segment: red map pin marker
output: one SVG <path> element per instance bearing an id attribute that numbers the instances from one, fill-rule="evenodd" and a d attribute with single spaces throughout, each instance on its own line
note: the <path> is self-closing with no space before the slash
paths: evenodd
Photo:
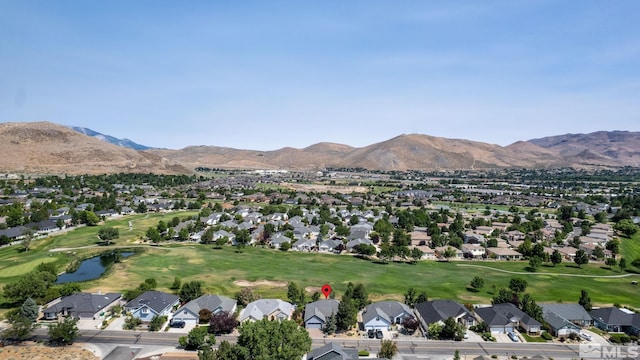
<path id="1" fill-rule="evenodd" d="M 332 287 L 328 284 L 326 284 L 322 286 L 321 291 L 324 295 L 326 300 L 328 297 L 331 293 L 332 291 Z"/>

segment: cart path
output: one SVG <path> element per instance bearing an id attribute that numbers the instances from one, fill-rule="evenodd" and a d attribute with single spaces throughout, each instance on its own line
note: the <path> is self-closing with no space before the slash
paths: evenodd
<path id="1" fill-rule="evenodd" d="M 559 273 L 537 272 L 521 272 L 498 269 L 487 266 L 482 265 L 464 264 L 458 264 L 455 266 L 466 267 L 473 267 L 491 270 L 505 273 L 521 275 L 543 275 L 560 276 L 575 277 L 598 278 L 621 278 L 634 276 L 639 274 L 626 273 L 628 274 L 610 275 L 593 275 L 575 274 Z"/>

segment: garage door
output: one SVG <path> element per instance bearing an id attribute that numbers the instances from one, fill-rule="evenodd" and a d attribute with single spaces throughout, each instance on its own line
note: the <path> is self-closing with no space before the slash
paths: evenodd
<path id="1" fill-rule="evenodd" d="M 322 327 L 322 323 L 318 322 L 309 322 L 306 324 L 306 328 L 309 329 L 321 329 Z"/>
<path id="2" fill-rule="evenodd" d="M 184 321 L 186 326 L 193 326 L 197 325 L 197 320 L 190 317 L 186 317 L 182 318 L 179 316 L 174 316 L 173 319 L 174 321 L 179 320 Z"/>

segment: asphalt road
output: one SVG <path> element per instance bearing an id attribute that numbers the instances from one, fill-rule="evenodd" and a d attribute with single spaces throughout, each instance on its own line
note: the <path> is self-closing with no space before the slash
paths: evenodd
<path id="1" fill-rule="evenodd" d="M 410 340 L 396 339 L 400 355 L 415 355 L 420 357 L 433 356 L 441 357 L 454 355 L 455 349 L 459 351 L 461 359 L 470 358 L 481 355 L 489 356 L 496 355 L 501 360 L 515 355 L 519 357 L 525 356 L 530 357 L 539 354 L 549 358 L 558 359 L 572 359 L 579 358 L 578 346 L 552 343 L 513 343 L 469 342 L 431 341 L 424 339 L 414 339 Z M 154 346 L 173 346 L 178 347 L 178 338 L 184 334 L 164 332 L 143 332 L 95 330 L 83 330 L 75 341 L 94 344 L 130 345 L 135 347 Z M 359 350 L 367 350 L 371 353 L 377 353 L 381 341 L 373 339 L 357 339 L 351 340 L 335 338 L 327 339 L 313 339 L 312 348 L 317 348 L 330 341 L 338 343 L 345 347 L 355 348 Z M 231 336 L 216 336 L 217 343 L 223 340 L 235 342 L 237 337 Z M 35 332 L 40 340 L 47 340 L 46 330 L 40 329 Z"/>

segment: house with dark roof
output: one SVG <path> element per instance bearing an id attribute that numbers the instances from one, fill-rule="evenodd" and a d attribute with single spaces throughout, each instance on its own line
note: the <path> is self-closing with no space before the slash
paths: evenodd
<path id="1" fill-rule="evenodd" d="M 366 306 L 362 313 L 362 321 L 364 330 L 390 329 L 392 324 L 402 324 L 405 318 L 414 318 L 413 312 L 410 307 L 397 301 L 383 301 L 370 304 Z"/>
<path id="2" fill-rule="evenodd" d="M 600 329 L 610 332 L 619 333 L 624 333 L 631 335 L 638 336 L 640 333 L 640 314 L 614 307 L 609 307 L 607 308 L 593 309 L 590 314 L 594 321 L 594 325 Z"/>
<path id="3" fill-rule="evenodd" d="M 310 329 L 324 329 L 326 323 L 329 317 L 338 313 L 339 301 L 334 299 L 326 299 L 324 300 L 320 300 L 310 303 L 305 306 L 304 319 L 305 328 Z"/>
<path id="4" fill-rule="evenodd" d="M 306 355 L 306 360 L 355 360 L 359 359 L 358 352 L 357 348 L 345 348 L 337 343 L 331 342 L 319 348 L 313 350 Z M 374 360 L 381 360 L 383 359 L 377 358 L 368 358 Z"/>
<path id="5" fill-rule="evenodd" d="M 152 291 L 147 291 L 130 301 L 125 306 L 125 310 L 130 313 L 132 317 L 138 318 L 144 321 L 148 322 L 152 320 L 154 316 L 169 316 L 173 308 L 179 304 L 179 296 L 154 290 Z"/>
<path id="6" fill-rule="evenodd" d="M 546 303 L 544 304 L 539 304 L 543 310 L 543 313 L 551 312 L 571 322 L 580 327 L 587 327 L 593 325 L 593 320 L 591 315 L 580 305 L 576 303 Z"/>
<path id="7" fill-rule="evenodd" d="M 513 332 L 516 327 L 516 324 L 506 317 L 501 314 L 490 307 L 480 307 L 475 309 L 475 313 L 488 325 L 491 333 L 498 334 Z"/>
<path id="8" fill-rule="evenodd" d="M 452 300 L 433 300 L 431 301 L 423 302 L 415 305 L 414 312 L 421 324 L 422 329 L 426 333 L 429 325 L 435 323 L 442 323 L 450 317 L 454 318 L 459 323 L 466 327 L 475 325 L 476 321 L 472 313 L 462 305 Z"/>
<path id="9" fill-rule="evenodd" d="M 529 333 L 539 333 L 541 329 L 541 323 L 528 315 L 511 303 L 505 303 L 501 304 L 497 304 L 490 307 L 480 308 L 476 308 L 476 313 L 481 319 L 487 323 L 493 322 L 496 326 L 495 329 L 498 333 L 500 323 L 504 323 L 507 320 L 513 324 L 513 328 L 518 327 Z M 504 329 L 506 330 L 509 327 L 505 325 Z"/>
<path id="10" fill-rule="evenodd" d="M 174 320 L 179 320 L 183 321 L 188 325 L 197 325 L 200 321 L 200 311 L 205 309 L 209 311 L 213 314 L 217 314 L 222 312 L 226 312 L 230 314 L 234 314 L 237 308 L 237 300 L 218 295 L 204 295 L 187 303 L 178 309 L 174 314 L 172 318 Z"/>
<path id="11" fill-rule="evenodd" d="M 43 311 L 45 320 L 51 320 L 56 319 L 60 316 L 69 316 L 80 319 L 94 319 L 102 316 L 101 314 L 120 302 L 122 295 L 119 293 L 95 294 L 87 293 L 78 293 L 60 298 L 51 302 L 47 308 Z"/>

